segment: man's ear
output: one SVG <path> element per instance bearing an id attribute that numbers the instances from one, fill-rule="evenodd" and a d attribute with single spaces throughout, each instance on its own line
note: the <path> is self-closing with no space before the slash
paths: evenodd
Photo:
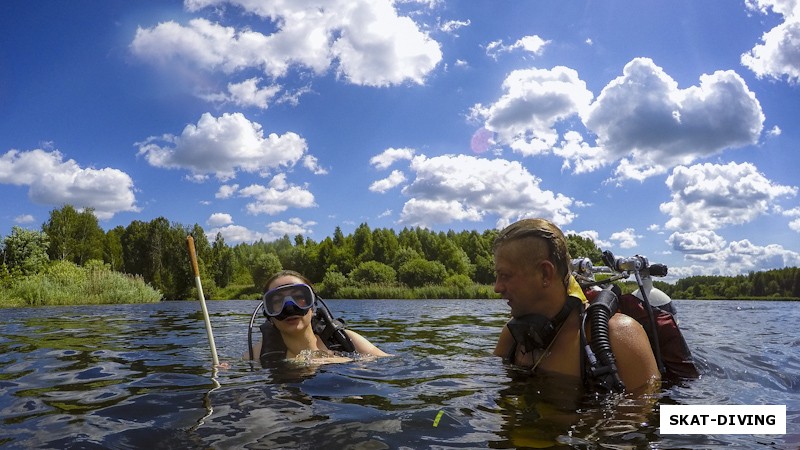
<path id="1" fill-rule="evenodd" d="M 539 268 L 542 275 L 542 279 L 544 283 L 550 284 L 554 282 L 557 276 L 557 272 L 554 264 L 548 260 L 544 260 L 539 264 Z"/>

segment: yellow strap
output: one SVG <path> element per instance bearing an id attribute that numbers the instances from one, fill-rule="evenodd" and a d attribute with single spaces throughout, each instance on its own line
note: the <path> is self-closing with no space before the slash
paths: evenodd
<path id="1" fill-rule="evenodd" d="M 587 304 L 588 302 L 586 298 L 582 289 L 577 281 L 574 276 L 570 275 L 569 280 L 569 284 L 567 288 L 567 294 L 574 297 L 578 298 L 583 304 Z"/>

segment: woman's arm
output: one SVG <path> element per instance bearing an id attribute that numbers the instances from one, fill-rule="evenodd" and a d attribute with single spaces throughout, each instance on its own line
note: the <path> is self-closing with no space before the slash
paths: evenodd
<path id="1" fill-rule="evenodd" d="M 378 348 L 364 337 L 359 334 L 358 333 L 348 329 L 349 330 L 344 330 L 354 345 L 356 352 L 363 354 L 377 356 L 391 356 Z"/>

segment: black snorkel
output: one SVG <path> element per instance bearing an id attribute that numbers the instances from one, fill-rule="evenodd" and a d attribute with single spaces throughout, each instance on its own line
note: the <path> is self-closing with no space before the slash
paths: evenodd
<path id="1" fill-rule="evenodd" d="M 314 328 L 314 332 L 320 336 L 323 341 L 330 350 L 346 352 L 350 353 L 355 352 L 355 346 L 345 332 L 346 328 L 343 319 L 335 319 L 327 306 L 321 298 L 317 297 L 317 301 L 321 306 L 317 308 L 315 318 L 318 319 Z"/>

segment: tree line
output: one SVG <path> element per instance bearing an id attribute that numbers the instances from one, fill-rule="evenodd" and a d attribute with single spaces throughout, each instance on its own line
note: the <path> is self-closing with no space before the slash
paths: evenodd
<path id="1" fill-rule="evenodd" d="M 673 298 L 680 299 L 736 299 L 757 298 L 800 299 L 800 268 L 794 267 L 783 268 L 750 273 L 736 276 L 694 276 L 681 279 L 674 284 L 661 283 L 657 286 Z"/>
<path id="2" fill-rule="evenodd" d="M 191 234 L 194 238 L 203 287 L 208 298 L 241 298 L 258 294 L 270 275 L 284 268 L 301 272 L 314 282 L 323 295 L 333 297 L 353 292 L 352 287 L 389 286 L 413 288 L 441 285 L 462 289 L 476 285 L 491 285 L 494 281 L 492 245 L 498 230 L 436 232 L 423 228 L 404 228 L 398 232 L 387 228 L 370 228 L 367 223 L 360 224 L 352 234 L 344 235 L 338 226 L 331 235 L 318 242 L 302 235 L 288 236 L 269 242 L 259 241 L 228 246 L 220 232 L 210 241 L 200 225 L 187 226 L 159 217 L 148 222 L 136 221 L 104 231 L 90 208 L 79 211 L 69 204 L 52 211 L 39 232 L 16 227 L 4 238 L 1 252 L 0 281 L 40 272 L 53 261 L 67 261 L 79 266 L 100 262 L 112 270 L 140 277 L 168 299 L 195 299 L 194 279 L 188 259 L 186 237 Z M 692 277 L 660 288 L 675 298 L 693 298 L 757 296 L 773 296 L 800 297 L 797 290 L 797 268 L 759 273 L 740 277 Z M 569 234 L 568 243 L 571 256 L 587 256 L 596 264 L 601 264 L 601 252 L 591 239 Z"/>

